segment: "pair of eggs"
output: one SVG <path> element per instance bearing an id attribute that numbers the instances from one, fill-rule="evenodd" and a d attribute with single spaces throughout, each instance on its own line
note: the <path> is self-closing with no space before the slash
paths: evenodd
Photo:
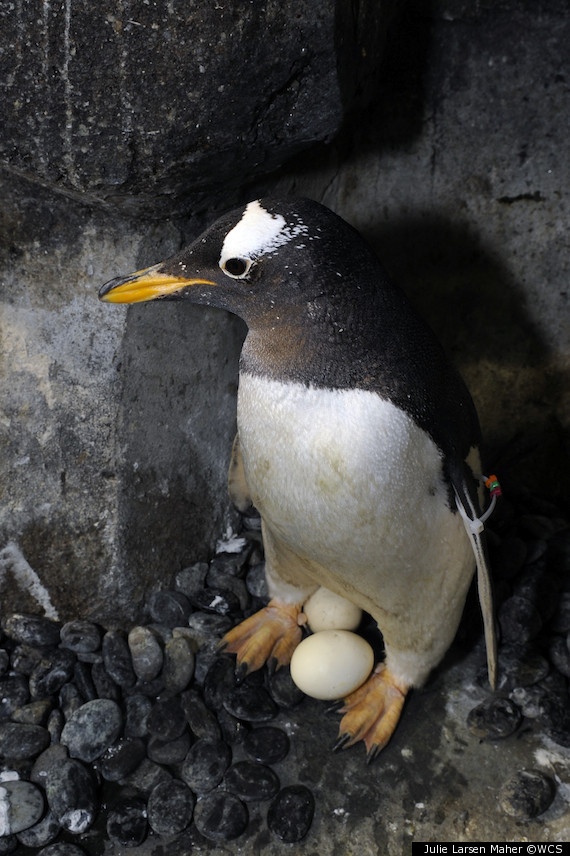
<path id="1" fill-rule="evenodd" d="M 371 646 L 360 636 L 353 632 L 360 623 L 362 612 L 358 607 L 328 589 L 321 587 L 304 603 L 304 611 L 309 626 L 313 633 L 300 642 L 293 654 L 290 666 L 292 680 L 305 694 L 318 699 L 331 700 L 342 698 L 362 685 L 370 674 L 374 665 L 374 656 Z"/>

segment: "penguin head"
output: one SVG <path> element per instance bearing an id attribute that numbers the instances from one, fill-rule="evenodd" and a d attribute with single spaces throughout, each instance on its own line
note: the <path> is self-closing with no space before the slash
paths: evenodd
<path id="1" fill-rule="evenodd" d="M 99 294 L 101 300 L 113 303 L 131 303 L 162 299 L 190 301 L 226 309 L 242 317 L 250 327 L 266 323 L 275 324 L 297 315 L 310 313 L 316 306 L 326 304 L 337 292 L 362 288 L 353 259 L 371 256 L 367 264 L 374 263 L 374 258 L 357 232 L 326 207 L 307 199 L 266 200 L 261 198 L 223 216 L 187 248 L 164 262 L 123 277 L 117 277 L 104 285 Z"/>

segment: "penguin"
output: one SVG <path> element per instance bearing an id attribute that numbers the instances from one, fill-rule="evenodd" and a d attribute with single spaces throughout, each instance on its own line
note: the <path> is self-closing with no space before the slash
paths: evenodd
<path id="1" fill-rule="evenodd" d="M 319 586 L 325 586 L 372 615 L 384 637 L 385 655 L 364 685 L 344 699 L 337 746 L 343 748 L 363 740 L 369 761 L 387 744 L 396 727 L 408 692 L 422 685 L 447 651 L 457 630 L 470 583 L 477 568 L 490 682 L 495 685 L 496 659 L 492 596 L 483 522 L 479 422 L 471 396 L 437 340 L 401 290 L 391 282 L 376 255 L 356 230 L 325 206 L 306 198 L 259 199 L 221 217 L 187 248 L 166 261 L 106 283 L 98 296 L 108 303 L 131 303 L 153 300 L 184 300 L 228 310 L 245 320 L 248 330 L 240 356 L 236 435 L 229 472 L 230 495 L 239 509 L 254 503 L 261 516 L 270 602 L 231 631 L 221 641 L 225 650 L 237 655 L 237 673 L 242 676 L 268 662 L 276 668 L 287 664 L 302 636 L 303 604 Z"/>

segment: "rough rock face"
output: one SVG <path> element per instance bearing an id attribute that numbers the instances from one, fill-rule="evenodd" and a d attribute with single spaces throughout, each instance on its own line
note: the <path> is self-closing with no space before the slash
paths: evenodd
<path id="1" fill-rule="evenodd" d="M 88 194 L 91 199 L 112 200 L 137 211 L 181 211 L 181 196 L 189 208 L 244 185 L 248 180 L 277 166 L 310 143 L 333 136 L 367 75 L 378 65 L 378 44 L 391 4 L 366 2 L 356 7 L 349 1 L 313 3 L 308 0 L 270 0 L 266 3 L 214 3 L 204 0 L 189 4 L 171 0 L 118 4 L 107 0 L 94 4 L 79 0 L 41 6 L 5 6 L 1 14 L 2 50 L 0 78 L 5 80 L 3 130 L 0 153 L 9 167 L 61 190 Z"/>
<path id="2" fill-rule="evenodd" d="M 0 610 L 46 611 L 62 618 L 89 616 L 110 621 L 134 618 L 145 595 L 191 559 L 206 557 L 228 521 L 225 475 L 234 431 L 237 363 L 244 325 L 221 312 L 169 305 L 110 311 L 96 300 L 100 284 L 118 273 L 149 265 L 177 251 L 219 213 L 235 205 L 247 182 L 275 167 L 306 146 L 334 135 L 350 108 L 372 88 L 379 65 L 386 22 L 397 2 L 273 0 L 264 4 L 166 0 L 123 3 L 62 0 L 56 3 L 4 5 L 0 11 L 0 81 L 3 109 L 0 133 L 0 194 L 0 280 L 2 287 L 0 386 L 2 397 L 0 476 Z"/>

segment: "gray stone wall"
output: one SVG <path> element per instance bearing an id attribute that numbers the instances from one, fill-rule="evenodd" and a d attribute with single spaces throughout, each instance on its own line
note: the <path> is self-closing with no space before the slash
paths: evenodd
<path id="1" fill-rule="evenodd" d="M 297 0 L 234 4 L 161 0 L 131 4 L 66 0 L 60 3 L 6 5 L 0 9 L 1 164 L 0 259 L 1 314 L 0 611 L 45 609 L 63 618 L 85 614 L 110 623 L 136 618 L 147 591 L 164 585 L 184 564 L 209 555 L 216 541 L 232 522 L 226 491 L 226 472 L 234 431 L 238 356 L 244 329 L 237 319 L 198 307 L 111 308 L 97 303 L 97 288 L 114 275 L 148 265 L 172 254 L 222 211 L 234 205 L 247 183 L 283 164 L 292 155 L 338 134 L 345 112 L 372 87 L 392 3 L 309 2 Z"/>

